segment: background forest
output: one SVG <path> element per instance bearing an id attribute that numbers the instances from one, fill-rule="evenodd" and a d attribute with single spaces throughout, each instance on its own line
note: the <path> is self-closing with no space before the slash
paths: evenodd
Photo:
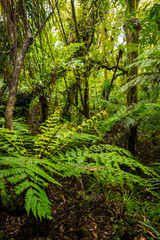
<path id="1" fill-rule="evenodd" d="M 0 0 L 0 212 L 0 239 L 92 239 L 138 240 L 153 239 L 160 239 L 160 103 L 160 0 L 154 0 L 23 0 Z"/>

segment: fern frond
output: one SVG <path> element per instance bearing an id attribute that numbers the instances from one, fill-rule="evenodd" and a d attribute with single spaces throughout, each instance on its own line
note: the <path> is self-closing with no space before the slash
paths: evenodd
<path id="1" fill-rule="evenodd" d="M 72 134 L 71 128 L 71 124 L 69 123 L 65 124 L 61 124 L 60 121 L 60 116 L 61 110 L 58 108 L 55 112 L 42 126 L 42 134 L 38 136 L 37 140 L 35 142 L 35 146 L 37 154 L 37 158 L 42 159 L 40 158 L 44 157 L 51 158 L 49 157 L 53 154 L 60 148 L 64 145 L 68 143 Z"/>
<path id="2" fill-rule="evenodd" d="M 19 195 L 29 188 L 30 188 L 31 184 L 30 186 L 30 181 L 27 179 L 26 179 L 20 183 L 15 187 L 15 191 L 17 195 Z"/>
<path id="3" fill-rule="evenodd" d="M 27 175 L 24 171 L 24 170 L 18 174 L 18 172 L 16 176 L 16 174 L 13 176 L 7 178 L 8 181 L 13 184 L 16 184 L 22 181 L 27 178 Z"/>
<path id="4" fill-rule="evenodd" d="M 101 120 L 105 118 L 107 119 L 109 118 L 108 113 L 104 110 L 100 112 L 95 115 L 86 121 L 85 122 L 81 122 L 83 123 L 76 128 L 79 130 L 84 130 L 86 128 L 91 129 L 95 125 Z"/>
<path id="5" fill-rule="evenodd" d="M 108 120 L 106 121 L 107 120 L 102 121 L 99 127 L 101 133 L 105 134 L 104 135 L 108 132 L 110 132 L 113 127 L 114 127 L 119 123 L 125 123 L 125 127 L 129 130 L 130 126 L 135 124 L 138 125 L 143 119 L 143 122 L 145 118 L 149 116 L 149 117 L 156 118 L 160 111 L 160 105 L 158 104 L 144 102 L 140 102 L 140 103 L 133 105 L 129 108 L 123 107 L 125 108 L 122 108 Z"/>
<path id="6" fill-rule="evenodd" d="M 38 159 L 30 158 L 19 156 L 19 158 L 13 157 L 5 157 L 0 160 L 0 164 L 3 165 L 3 169 L 0 172 L 0 179 L 4 179 L 9 182 L 15 185 L 15 191 L 18 195 L 26 192 L 25 199 L 25 207 L 28 214 L 31 210 L 35 217 L 39 216 L 40 220 L 43 217 L 51 218 L 51 204 L 44 189 L 48 184 L 50 182 L 54 184 L 57 184 L 61 186 L 53 177 L 51 177 L 49 173 L 54 173 L 58 174 L 57 169 L 53 163 L 46 159 L 42 160 L 43 159 Z"/>
<path id="7" fill-rule="evenodd" d="M 108 118 L 107 112 L 106 111 L 102 111 L 86 121 L 77 127 L 75 127 L 69 123 L 60 124 L 56 125 L 55 116 L 57 117 L 56 119 L 57 121 L 58 115 L 60 114 L 59 110 L 57 114 L 56 112 L 52 117 L 48 119 L 46 123 L 43 124 L 43 134 L 39 135 L 36 141 L 35 142 L 35 146 L 37 154 L 37 158 L 42 159 L 40 158 L 46 157 L 44 158 L 49 158 L 54 154 L 58 152 L 67 145 L 72 142 L 72 136 L 77 132 L 86 129 L 91 131 L 91 127 L 93 129 L 94 133 L 96 132 L 100 137 L 100 134 L 96 126 L 98 122 L 99 121 L 107 117 Z"/>
<path id="8" fill-rule="evenodd" d="M 25 197 L 25 201 L 26 205 L 25 203 L 25 208 L 27 212 L 28 216 L 32 205 L 33 197 L 33 189 L 31 188 L 30 187 L 26 193 Z M 36 213 L 35 208 L 33 211 L 35 215 Z"/>
<path id="9" fill-rule="evenodd" d="M 24 156 L 27 152 L 24 146 L 23 141 L 21 137 L 21 136 L 18 135 L 17 132 L 12 133 L 14 132 L 7 130 L 9 129 L 2 129 L 1 127 L 0 132 L 0 143 L 1 141 L 0 147 L 1 151 L 5 151 L 4 150 L 7 152 L 12 153 L 16 151 L 16 153 L 20 154 L 20 155 Z"/>
<path id="10" fill-rule="evenodd" d="M 113 185 L 122 185 L 120 186 L 126 185 L 130 188 L 133 188 L 135 184 L 142 186 L 148 186 L 148 179 L 150 176 L 157 177 L 157 175 L 152 168 L 147 167 L 142 164 L 136 159 L 134 157 L 131 153 L 124 149 L 115 146 L 104 144 L 94 145 L 91 147 L 82 151 L 81 149 L 78 149 L 66 152 L 66 154 L 59 154 L 59 158 L 55 157 L 52 157 L 52 160 L 57 163 L 64 173 L 64 175 L 69 176 L 74 175 L 77 177 L 79 177 L 81 173 L 87 172 L 86 173 L 90 174 L 90 169 L 96 169 L 91 173 L 104 181 L 108 182 Z"/>
<path id="11" fill-rule="evenodd" d="M 41 221 L 42 217 L 44 218 L 51 218 L 51 204 L 44 190 L 40 188 L 36 187 L 38 186 L 32 183 L 31 185 L 32 187 L 27 190 L 25 198 L 25 206 L 28 216 L 31 210 L 36 218 L 37 218 L 37 215 L 40 219 Z"/>
<path id="12" fill-rule="evenodd" d="M 145 71 L 139 74 L 133 79 L 131 80 L 122 87 L 121 90 L 123 92 L 127 90 L 128 88 L 138 84 L 143 85 L 141 84 L 145 84 L 148 85 L 152 80 L 152 83 L 159 83 L 160 79 L 160 68 L 159 70 L 160 62 L 160 48 L 159 46 L 155 46 L 154 48 L 150 47 L 143 52 L 143 53 L 139 55 L 135 62 L 128 66 L 128 68 L 138 66 L 140 70 L 141 69 L 145 70 Z M 154 72 L 153 70 L 154 68 Z"/>

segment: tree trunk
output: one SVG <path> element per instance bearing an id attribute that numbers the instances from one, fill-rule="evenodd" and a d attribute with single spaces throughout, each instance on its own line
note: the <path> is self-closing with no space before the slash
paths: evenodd
<path id="1" fill-rule="evenodd" d="M 135 49 L 134 52 L 130 52 L 128 56 L 129 58 L 129 64 L 133 63 L 134 61 L 138 56 L 138 44 L 139 36 L 140 24 L 138 18 L 133 18 L 129 20 L 134 26 L 134 31 L 130 29 L 126 31 L 129 31 L 126 34 L 126 41 L 128 45 L 131 44 L 132 44 L 132 48 L 134 46 Z M 137 103 L 137 86 L 132 86 L 134 87 L 129 87 L 127 94 L 127 105 L 129 106 L 133 103 Z M 129 79 L 133 79 L 138 73 L 138 67 L 136 66 L 134 66 L 130 69 L 129 74 Z"/>
<path id="2" fill-rule="evenodd" d="M 134 61 L 138 56 L 138 49 L 139 31 L 141 26 L 138 18 L 137 17 L 133 17 L 124 25 L 124 29 L 126 33 L 126 42 L 128 46 L 131 44 L 131 49 L 134 46 L 135 49 L 130 51 L 128 55 L 129 60 L 128 63 L 130 64 L 134 62 Z M 133 154 L 135 154 L 135 147 L 137 135 L 137 126 L 131 126 L 130 129 L 128 139 L 128 150 Z M 137 103 L 137 86 L 132 86 L 134 87 L 129 87 L 127 94 L 127 105 L 129 106 L 134 103 Z M 129 14 L 130 14 L 136 11 L 137 8 L 139 3 L 139 0 L 127 0 L 127 7 Z M 138 73 L 138 67 L 136 66 L 133 67 L 132 66 L 129 72 L 129 79 L 132 80 Z M 131 25 L 132 25 L 132 29 L 128 26 Z"/>
<path id="3" fill-rule="evenodd" d="M 29 47 L 32 42 L 32 36 L 30 35 L 31 36 L 27 36 L 17 57 L 15 61 L 15 64 L 11 81 L 9 87 L 9 95 L 7 104 L 5 114 L 5 128 L 8 128 L 9 130 L 13 130 L 13 112 L 16 99 L 17 94 L 18 82 L 19 76 L 22 68 L 23 62 Z"/>
<path id="4" fill-rule="evenodd" d="M 3 0 L 1 4 L 2 7 L 4 12 L 4 18 L 7 19 L 8 23 L 12 22 L 13 20 L 13 26 L 18 25 L 18 21 L 23 22 L 23 24 L 25 31 L 25 39 L 21 48 L 18 55 L 17 56 L 17 51 L 19 43 L 17 36 L 19 33 L 18 28 L 14 28 L 14 32 L 6 27 L 6 32 L 10 31 L 9 32 L 9 33 L 13 38 L 12 40 L 14 43 L 14 66 L 12 77 L 12 78 L 9 84 L 9 95 L 5 113 L 5 128 L 8 128 L 9 130 L 13 130 L 13 112 L 17 94 L 18 82 L 21 71 L 23 64 L 23 62 L 30 45 L 31 45 L 36 37 L 40 32 L 48 20 L 53 14 L 55 10 L 55 8 L 58 2 L 58 0 L 56 0 L 56 1 L 55 5 L 50 13 L 41 25 L 35 34 L 32 36 L 28 19 L 28 14 L 27 12 L 25 0 L 23 0 L 19 1 L 20 5 L 21 13 L 20 11 L 21 18 L 20 20 L 18 14 L 15 10 L 15 3 L 14 1 L 10 1 L 6 2 L 6 0 Z M 14 22 L 13 19 L 13 11 L 15 15 L 14 18 Z M 5 14 L 8 13 L 8 10 L 10 14 Z"/>
<path id="5" fill-rule="evenodd" d="M 84 97 L 84 112 L 85 116 L 89 119 L 90 117 L 90 113 L 89 98 L 89 90 L 88 77 L 85 78 L 85 82 Z"/>
<path id="6" fill-rule="evenodd" d="M 4 84 L 4 85 L 0 91 L 0 106 L 2 102 L 2 98 L 4 93 L 7 88 L 7 84 Z"/>

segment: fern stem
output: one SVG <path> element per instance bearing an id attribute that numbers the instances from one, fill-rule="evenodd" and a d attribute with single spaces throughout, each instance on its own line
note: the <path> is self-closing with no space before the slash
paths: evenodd
<path id="1" fill-rule="evenodd" d="M 6 138 L 2 135 L 1 134 L 2 139 L 4 139 L 6 141 L 15 148 L 15 151 L 16 149 L 18 153 L 22 156 L 24 156 L 24 154 L 22 154 L 19 148 L 14 145 L 11 141 L 8 141 L 10 140 Z"/>
<path id="2" fill-rule="evenodd" d="M 46 150 L 54 137 L 62 126 L 61 124 L 59 127 L 54 133 L 50 139 L 50 142 L 49 140 L 46 146 L 43 150 L 42 152 L 42 146 L 41 149 L 39 158 L 40 160 L 43 156 Z M 44 141 L 43 144 L 45 141 L 44 139 Z M 47 135 L 46 134 L 46 136 L 47 136 Z M 45 137 L 45 139 L 46 139 L 46 138 Z"/>

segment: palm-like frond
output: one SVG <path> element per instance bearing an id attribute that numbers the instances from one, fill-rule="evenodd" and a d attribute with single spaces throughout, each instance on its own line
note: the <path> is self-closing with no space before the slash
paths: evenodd
<path id="1" fill-rule="evenodd" d="M 30 141 L 29 137 L 25 138 L 15 132 L 11 132 L 5 129 L 0 129 L 0 149 L 6 153 L 0 156 L 0 166 L 3 166 L 0 172 L 0 180 L 1 178 L 0 189 L 4 188 L 4 179 L 15 186 L 15 193 L 20 194 L 25 193 L 25 207 L 28 214 L 32 212 L 34 216 L 49 218 L 51 217 L 51 205 L 46 194 L 45 189 L 49 183 L 61 185 L 54 179 L 54 174 L 60 174 L 61 171 L 66 176 L 80 176 L 83 172 L 88 174 L 91 172 L 99 178 L 113 185 L 126 185 L 131 188 L 135 184 L 143 186 L 147 186 L 150 191 L 153 184 L 148 182 L 147 178 L 159 178 L 159 176 L 150 168 L 143 165 L 127 151 L 121 148 L 114 146 L 101 144 L 95 145 L 96 141 L 103 142 L 102 137 L 118 123 L 122 121 L 127 123 L 128 119 L 133 119 L 139 123 L 146 116 L 150 116 L 154 117 L 160 109 L 158 104 L 141 103 L 128 108 L 122 107 L 113 117 L 109 118 L 107 112 L 103 111 L 97 114 L 93 117 L 80 125 L 76 127 L 69 123 L 65 124 L 61 122 L 60 116 L 61 110 L 59 109 L 41 126 L 42 134 Z M 138 176 L 138 172 L 142 172 L 142 176 Z M 89 144 L 82 144 L 82 142 L 88 143 Z M 62 150 L 66 146 L 65 151 Z"/>
<path id="2" fill-rule="evenodd" d="M 135 62 L 128 66 L 128 68 L 135 67 L 133 66 L 138 66 L 139 69 L 141 69 L 140 73 L 136 76 L 123 86 L 122 85 L 121 91 L 125 91 L 130 87 L 132 87 L 138 84 L 141 85 L 147 85 L 149 84 L 153 86 L 155 84 L 160 82 L 160 47 L 158 46 L 155 47 L 146 49 L 143 53 L 139 55 Z"/>
<path id="3" fill-rule="evenodd" d="M 0 160 L 0 165 L 6 166 L 6 168 L 3 168 L 0 173 L 0 177 L 1 181 L 4 177 L 9 183 L 16 184 L 15 191 L 18 195 L 26 191 L 25 200 L 25 205 L 28 215 L 31 210 L 36 218 L 38 215 L 41 219 L 43 217 L 50 218 L 51 216 L 51 204 L 48 198 L 44 189 L 48 184 L 49 182 L 60 185 L 54 178 L 49 175 L 54 173 L 59 174 L 56 170 L 55 164 L 51 163 L 46 159 L 40 160 L 42 159 L 36 159 L 19 156 L 20 157 L 6 157 Z"/>
<path id="4" fill-rule="evenodd" d="M 9 130 L 3 129 L 0 130 L 0 149 L 5 152 L 6 155 L 0 157 L 0 165 L 3 165 L 3 168 L 0 173 L 0 179 L 3 180 L 4 179 L 10 183 L 15 185 L 15 191 L 18 195 L 25 192 L 25 207 L 28 214 L 31 210 L 35 217 L 41 217 L 51 218 L 51 209 L 50 202 L 45 192 L 45 187 L 47 187 L 49 182 L 51 183 L 61 185 L 52 177 L 54 173 L 55 174 L 59 174 L 60 169 L 57 163 L 53 163 L 48 160 L 51 156 L 60 150 L 65 146 L 71 141 L 71 136 L 77 132 L 84 128 L 90 129 L 98 120 L 98 119 L 102 119 L 105 113 L 101 113 L 87 121 L 83 122 L 81 126 L 75 127 L 70 123 L 66 124 L 61 123 L 60 115 L 62 110 L 58 108 L 55 112 L 41 127 L 42 134 L 35 138 L 31 140 L 29 136 L 26 138 L 23 137 L 16 132 L 10 132 Z M 4 184 L 1 184 L 0 187 L 4 187 Z"/>
<path id="5" fill-rule="evenodd" d="M 119 147 L 106 144 L 102 144 L 98 145 L 94 145 L 89 148 L 82 150 L 78 148 L 77 149 L 68 151 L 64 154 L 59 154 L 59 157 L 52 157 L 52 162 L 57 163 L 64 173 L 64 175 L 69 176 L 76 175 L 74 176 L 79 177 L 81 173 L 88 173 L 92 172 L 92 174 L 96 175 L 100 179 L 114 185 L 128 186 L 129 188 L 133 188 L 135 184 L 139 185 L 144 187 L 149 186 L 148 179 L 151 176 L 156 177 L 158 176 L 152 168 L 147 167 L 142 164 L 128 151 L 124 149 Z"/>

